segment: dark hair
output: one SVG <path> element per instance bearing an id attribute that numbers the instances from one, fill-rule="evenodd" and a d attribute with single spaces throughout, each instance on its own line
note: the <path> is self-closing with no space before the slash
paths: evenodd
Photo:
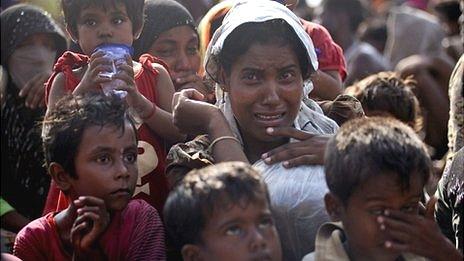
<path id="1" fill-rule="evenodd" d="M 443 14 L 446 19 L 450 22 L 458 23 L 459 18 L 461 15 L 461 11 L 459 7 L 459 1 L 455 0 L 456 1 L 443 1 L 438 3 L 434 6 L 434 10 L 439 13 Z"/>
<path id="2" fill-rule="evenodd" d="M 132 23 L 133 34 L 140 29 L 143 25 L 144 19 L 144 0 L 61 0 L 61 4 L 63 12 L 64 19 L 67 26 L 71 31 L 74 35 L 78 36 L 77 27 L 77 21 L 79 17 L 82 10 L 91 6 L 105 10 L 110 6 L 115 7 L 118 3 L 122 3 L 125 5 L 128 16 Z"/>
<path id="3" fill-rule="evenodd" d="M 347 88 L 347 92 L 355 97 L 360 101 L 365 112 L 372 111 L 387 112 L 396 118 L 412 127 L 417 131 L 420 131 L 423 126 L 421 113 L 419 103 L 415 95 L 412 91 L 415 87 L 415 82 L 411 79 L 401 79 L 397 73 L 391 72 L 381 72 L 367 77 Z"/>
<path id="4" fill-rule="evenodd" d="M 240 162 L 225 162 L 189 172 L 175 189 L 170 194 L 166 202 L 164 209 L 164 217 L 165 225 L 170 242 L 179 250 L 186 244 L 196 244 L 202 242 L 201 233 L 209 219 L 215 211 L 227 209 L 235 205 L 249 204 L 264 198 L 269 204 L 269 198 L 266 186 L 260 179 L 260 174 L 248 164 Z"/>
<path id="5" fill-rule="evenodd" d="M 410 127 L 392 118 L 372 117 L 370 118 L 360 118 L 349 121 L 342 126 L 334 137 L 329 141 L 326 149 L 325 162 L 326 179 L 329 190 L 345 204 L 347 204 L 351 195 L 365 182 L 370 178 L 380 175 L 394 175 L 402 190 L 409 190 L 410 178 L 413 173 L 419 173 L 424 186 L 432 170 L 432 163 L 424 144 Z"/>
<path id="6" fill-rule="evenodd" d="M 192 28 L 192 31 L 196 33 L 196 26 L 193 17 L 187 9 L 179 3 L 173 0 L 147 0 L 145 3 L 145 20 L 144 27 L 140 36 L 134 43 L 135 57 L 139 57 L 143 53 L 147 52 L 152 45 L 161 34 L 173 28 L 186 25 Z"/>
<path id="7" fill-rule="evenodd" d="M 98 126 L 103 127 L 107 125 L 116 126 L 124 134 L 124 125 L 128 120 L 133 127 L 135 133 L 137 133 L 134 122 L 128 113 L 127 106 L 124 101 L 116 95 L 108 96 L 101 94 L 88 93 L 83 95 L 74 96 L 68 95 L 59 100 L 55 108 L 46 115 L 42 125 L 42 135 L 43 147 L 45 158 L 45 163 L 48 168 L 52 162 L 59 163 L 70 176 L 77 178 L 74 162 L 84 131 L 91 126 Z"/>
<path id="8" fill-rule="evenodd" d="M 364 1 L 360 0 L 323 0 L 322 5 L 324 10 L 329 10 L 338 13 L 343 13 L 348 15 L 349 19 L 350 27 L 352 32 L 356 32 L 359 25 L 367 18 L 368 14 L 368 10 Z"/>
<path id="9" fill-rule="evenodd" d="M 257 23 L 253 22 L 245 23 L 237 27 L 227 38 L 224 43 L 218 58 L 220 64 L 227 74 L 230 74 L 232 66 L 239 57 L 247 52 L 252 45 L 256 43 L 263 44 L 273 43 L 291 47 L 294 51 L 299 63 L 303 79 L 309 78 L 312 68 L 309 64 L 308 55 L 304 46 L 292 28 L 283 19 L 274 19 L 268 21 Z"/>

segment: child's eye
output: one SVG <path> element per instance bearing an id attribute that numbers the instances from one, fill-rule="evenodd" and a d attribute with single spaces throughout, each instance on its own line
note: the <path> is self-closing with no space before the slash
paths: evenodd
<path id="1" fill-rule="evenodd" d="M 106 155 L 101 155 L 96 158 L 96 162 L 102 164 L 106 164 L 110 162 L 111 162 L 111 157 L 109 155 L 105 154 Z"/>
<path id="2" fill-rule="evenodd" d="M 239 226 L 235 225 L 230 227 L 226 229 L 226 235 L 233 236 L 237 236 L 241 235 L 243 230 L 239 227 Z"/>
<path id="3" fill-rule="evenodd" d="M 405 213 L 417 213 L 418 209 L 418 205 L 417 204 L 415 205 L 406 206 L 402 208 L 401 207 L 401 211 Z"/>
<path id="4" fill-rule="evenodd" d="M 84 21 L 84 25 L 91 27 L 96 25 L 97 24 L 96 20 L 92 19 L 87 19 Z"/>
<path id="5" fill-rule="evenodd" d="M 268 217 L 267 217 L 265 218 L 264 218 L 260 221 L 259 226 L 261 229 L 268 228 L 272 226 L 273 226 L 273 222 L 272 218 Z"/>
<path id="6" fill-rule="evenodd" d="M 132 164 L 136 162 L 137 158 L 137 153 L 128 153 L 124 155 L 124 160 L 129 163 Z"/>
<path id="7" fill-rule="evenodd" d="M 124 22 L 124 18 L 119 17 L 114 19 L 113 18 L 113 23 L 118 25 L 119 24 L 123 23 Z"/>
<path id="8" fill-rule="evenodd" d="M 384 210 L 383 208 L 381 209 L 373 209 L 369 210 L 369 213 L 376 216 L 382 215 L 384 214 Z"/>

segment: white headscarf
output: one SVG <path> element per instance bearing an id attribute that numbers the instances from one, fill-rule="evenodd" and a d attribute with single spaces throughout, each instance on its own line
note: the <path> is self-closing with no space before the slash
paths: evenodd
<path id="1" fill-rule="evenodd" d="M 219 61 L 218 57 L 228 36 L 238 27 L 246 23 L 258 23 L 278 19 L 284 20 L 293 30 L 305 48 L 307 55 L 308 63 L 312 71 L 316 71 L 318 67 L 317 57 L 313 43 L 311 39 L 302 26 L 299 18 L 290 10 L 283 5 L 274 1 L 266 0 L 240 0 L 229 11 L 225 17 L 222 24 L 215 32 L 207 48 L 204 64 L 208 77 L 218 79 L 219 66 Z M 321 108 L 312 100 L 308 98 L 309 93 L 313 90 L 313 85 L 310 79 L 306 79 L 302 87 L 303 89 L 303 98 L 298 116 L 296 118 L 294 124 L 295 128 L 314 133 L 325 134 L 330 133 L 334 133 L 338 127 L 336 123 L 323 115 Z M 221 88 L 216 84 L 216 92 L 217 104 L 223 111 L 237 137 L 241 140 L 234 118 L 229 99 L 228 94 L 223 92 Z"/>
<path id="2" fill-rule="evenodd" d="M 327 191 L 323 166 L 304 166 L 288 169 L 284 168 L 281 163 L 270 165 L 265 164 L 261 159 L 252 165 L 261 172 L 263 179 L 267 185 L 271 201 L 271 206 L 283 247 L 284 260 L 300 260 L 306 254 L 314 250 L 314 243 L 317 230 L 321 224 L 329 220 L 324 205 L 323 198 Z M 276 2 L 267 0 L 251 0 L 247 1 L 240 1 L 232 8 L 224 19 L 222 26 L 216 31 L 208 47 L 205 59 L 205 69 L 209 76 L 218 79 L 217 75 L 219 66 L 217 58 L 227 37 L 239 26 L 245 23 L 253 22 L 258 23 L 276 19 L 281 19 L 289 24 L 305 48 L 311 69 L 317 70 L 318 64 L 313 43 L 303 28 L 297 16 L 284 6 Z M 302 87 L 304 93 L 299 112 L 294 122 L 294 127 L 311 133 L 324 134 L 334 133 L 338 128 L 336 123 L 322 114 L 322 109 L 307 96 L 312 89 L 312 82 L 308 79 Z M 224 114 L 236 137 L 243 142 L 232 110 L 228 93 L 223 93 L 218 86 L 216 92 L 217 104 Z"/>

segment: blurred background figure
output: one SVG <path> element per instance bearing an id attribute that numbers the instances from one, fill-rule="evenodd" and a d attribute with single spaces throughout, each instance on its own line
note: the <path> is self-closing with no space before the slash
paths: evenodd
<path id="1" fill-rule="evenodd" d="M 37 123 L 42 120 L 44 113 L 44 84 L 50 75 L 56 59 L 66 49 L 67 43 L 62 31 L 48 13 L 36 6 L 21 4 L 13 6 L 1 12 L 1 65 L 3 69 L 2 77 L 1 130 L 1 146 L 2 153 L 1 174 L 2 178 L 1 197 L 12 206 L 3 212 L 3 208 L 7 204 L 2 204 L 2 228 L 17 232 L 30 219 L 40 217 L 50 180 L 43 165 L 43 156 L 41 144 L 40 132 Z"/>

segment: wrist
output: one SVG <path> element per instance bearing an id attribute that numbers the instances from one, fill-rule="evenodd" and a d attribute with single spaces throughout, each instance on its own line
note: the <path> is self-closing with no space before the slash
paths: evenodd
<path id="1" fill-rule="evenodd" d="M 210 120 L 208 125 L 207 126 L 206 132 L 212 140 L 222 136 L 233 136 L 233 133 L 225 117 L 222 112 L 218 109 L 217 109 L 214 114 L 212 114 L 209 118 Z"/>
<path id="2" fill-rule="evenodd" d="M 155 104 L 150 102 L 150 106 L 148 108 L 148 106 L 144 109 L 140 111 L 137 112 L 141 120 L 146 121 L 153 117 L 154 113 L 155 115 L 156 109 L 157 109 Z"/>

